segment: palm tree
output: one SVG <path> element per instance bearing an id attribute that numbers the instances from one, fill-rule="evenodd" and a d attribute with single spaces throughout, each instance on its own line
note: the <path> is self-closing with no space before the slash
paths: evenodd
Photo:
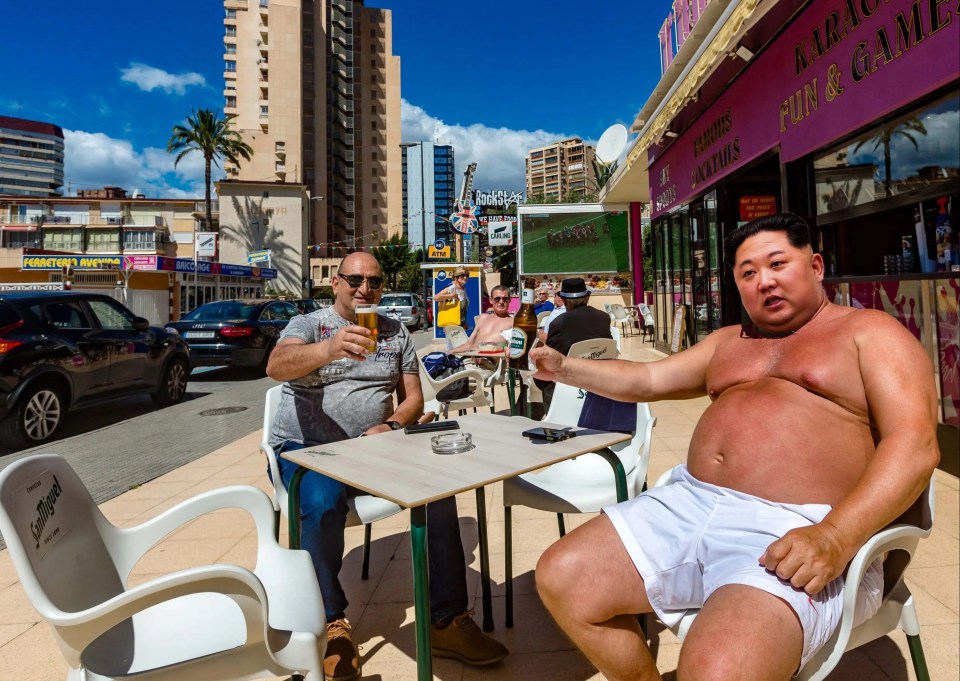
<path id="1" fill-rule="evenodd" d="M 382 241 L 380 245 L 371 249 L 374 256 L 379 263 L 389 289 L 395 291 L 397 290 L 398 277 L 408 266 L 414 262 L 413 254 L 410 252 L 407 238 L 400 233 Z"/>
<path id="2" fill-rule="evenodd" d="M 224 158 L 235 164 L 239 164 L 239 157 L 249 161 L 253 153 L 253 149 L 243 141 L 239 133 L 229 127 L 234 116 L 220 117 L 219 112 L 201 108 L 186 119 L 186 125 L 176 125 L 167 146 L 168 153 L 178 152 L 175 161 L 175 167 L 184 156 L 193 151 L 202 152 L 205 164 L 205 220 L 208 231 L 212 228 L 211 177 L 211 165 L 216 162 L 219 168 L 219 159 Z"/>
<path id="3" fill-rule="evenodd" d="M 891 196 L 892 180 L 891 174 L 892 170 L 891 145 L 897 134 L 909 140 L 919 152 L 919 147 L 915 134 L 926 136 L 928 134 L 921 120 L 915 117 L 911 117 L 901 122 L 885 126 L 873 137 L 855 144 L 854 152 L 858 152 L 862 147 L 872 141 L 874 141 L 873 152 L 877 152 L 882 145 L 884 156 L 884 182 L 885 196 Z"/>

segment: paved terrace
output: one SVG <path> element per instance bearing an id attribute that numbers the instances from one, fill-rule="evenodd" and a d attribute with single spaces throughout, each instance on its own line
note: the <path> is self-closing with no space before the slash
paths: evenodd
<path id="1" fill-rule="evenodd" d="M 560 633 L 536 596 L 533 571 L 538 557 L 558 536 L 554 515 L 519 507 L 514 512 L 515 628 L 503 627 L 504 575 L 502 486 L 496 485 L 486 489 L 496 630 L 493 634 L 508 646 L 512 654 L 502 664 L 487 668 L 470 668 L 451 660 L 434 659 L 434 678 L 446 681 L 549 679 L 553 681 L 589 681 L 603 678 Z M 362 654 L 364 679 L 409 680 L 416 678 L 412 577 L 408 512 L 374 524 L 370 580 L 360 581 L 362 530 L 347 529 L 347 552 L 342 578 L 351 604 L 348 611 Z M 941 681 L 958 680 L 958 641 L 960 637 L 960 519 L 957 478 L 937 470 L 935 526 L 907 572 L 907 580 L 917 602 L 922 628 L 922 638 L 932 678 Z M 138 524 L 184 499 L 211 488 L 231 484 L 250 484 L 268 490 L 264 462 L 258 451 L 260 416 L 246 414 L 227 423 L 237 439 L 199 458 L 168 450 L 154 480 L 129 490 L 98 490 L 102 510 L 111 521 L 126 526 Z M 46 625 L 27 602 L 5 550 L 0 553 L 0 680 L 46 681 L 65 678 L 67 668 Z M 251 522 L 240 512 L 223 512 L 197 520 L 166 539 L 143 558 L 131 576 L 136 584 L 166 572 L 212 562 L 232 562 L 253 568 L 255 541 Z M 904 681 L 915 678 L 903 634 L 896 632 L 848 654 L 830 678 L 839 681 Z M 654 434 L 648 480 L 655 480 L 663 471 L 684 460 L 692 431 L 708 401 L 699 400 L 653 404 L 658 421 Z M 458 496 L 471 599 L 480 612 L 480 577 L 475 500 L 472 492 Z M 190 431 L 175 436 L 144 433 L 143 443 L 186 442 L 196 436 L 194 451 L 204 452 L 217 419 L 206 418 L 184 424 Z M 659 626 L 652 633 L 659 668 L 672 680 L 681 643 Z M 625 339 L 625 357 L 649 360 L 663 357 L 635 337 Z M 593 516 L 568 515 L 567 526 L 573 528 Z M 498 405 L 507 405 L 506 395 L 498 395 Z M 77 454 L 50 446 L 69 457 Z M 259 391 L 271 383 L 257 381 Z"/>

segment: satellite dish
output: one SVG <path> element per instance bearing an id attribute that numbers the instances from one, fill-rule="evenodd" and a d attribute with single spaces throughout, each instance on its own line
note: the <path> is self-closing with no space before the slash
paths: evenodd
<path id="1" fill-rule="evenodd" d="M 614 124 L 607 129 L 601 136 L 598 142 L 595 153 L 598 160 L 605 164 L 609 164 L 618 159 L 627 143 L 627 130 L 625 126 L 621 124 Z"/>

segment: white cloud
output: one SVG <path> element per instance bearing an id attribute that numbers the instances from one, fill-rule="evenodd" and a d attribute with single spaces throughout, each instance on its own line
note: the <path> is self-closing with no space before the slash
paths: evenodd
<path id="1" fill-rule="evenodd" d="M 202 155 L 196 152 L 190 153 L 174 168 L 174 156 L 159 148 L 149 147 L 138 153 L 129 141 L 112 138 L 104 134 L 70 130 L 64 130 L 65 144 L 65 181 L 70 187 L 64 186 L 64 191 L 74 196 L 78 189 L 100 188 L 106 186 L 121 186 L 131 194 L 135 188 L 147 197 L 162 198 L 202 198 L 204 194 L 204 167 Z M 213 181 L 220 179 L 224 173 L 214 166 Z"/>
<path id="2" fill-rule="evenodd" d="M 168 94 L 184 95 L 188 86 L 206 86 L 206 80 L 201 74 L 194 72 L 189 72 L 178 74 L 172 74 L 152 66 L 132 62 L 129 68 L 121 69 L 121 80 L 135 84 L 143 91 L 151 92 L 155 89 L 161 89 Z"/>
<path id="3" fill-rule="evenodd" d="M 401 100 L 402 138 L 405 142 L 429 141 L 441 144 L 451 144 L 454 148 L 458 185 L 468 162 L 478 162 L 473 187 L 486 191 L 502 189 L 522 192 L 525 188 L 525 158 L 529 149 L 540 147 L 572 136 L 562 133 L 553 133 L 542 130 L 530 131 L 488 127 L 481 124 L 462 126 L 449 125 L 430 115 L 420 107 Z"/>

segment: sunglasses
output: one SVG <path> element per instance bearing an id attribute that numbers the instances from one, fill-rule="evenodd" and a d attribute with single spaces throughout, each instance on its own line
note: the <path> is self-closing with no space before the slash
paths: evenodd
<path id="1" fill-rule="evenodd" d="M 379 276 L 369 277 L 365 277 L 361 275 L 348 275 L 338 274 L 337 276 L 341 279 L 346 281 L 350 288 L 357 289 L 366 281 L 370 290 L 378 290 L 383 287 L 384 278 Z"/>
<path id="2" fill-rule="evenodd" d="M 492 301 L 497 302 L 508 302 L 510 301 L 510 297 L 491 297 Z"/>

